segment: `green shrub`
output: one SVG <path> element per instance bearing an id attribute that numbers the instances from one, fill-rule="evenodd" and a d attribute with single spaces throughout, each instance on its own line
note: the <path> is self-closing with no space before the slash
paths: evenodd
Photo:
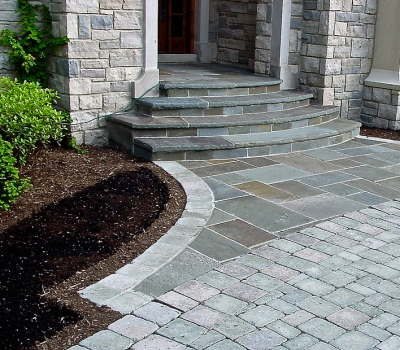
<path id="1" fill-rule="evenodd" d="M 10 204 L 14 203 L 19 196 L 27 189 L 31 186 L 29 179 L 19 179 L 19 171 L 16 165 L 16 160 L 13 153 L 12 145 L 8 142 L 2 139 L 0 135 L 0 209 L 5 210 L 9 208 Z"/>
<path id="2" fill-rule="evenodd" d="M 13 81 L 7 78 L 2 78 L 0 81 L 0 135 L 6 141 L 10 142 L 13 147 L 13 153 L 18 163 L 24 164 L 28 155 L 35 149 L 38 144 L 47 144 L 51 142 L 61 143 L 63 139 L 67 134 L 67 128 L 64 123 L 69 121 L 69 117 L 66 113 L 55 110 L 52 105 L 58 97 L 56 92 L 50 89 L 42 89 L 38 83 L 33 83 L 25 82 L 21 84 L 16 80 Z"/>

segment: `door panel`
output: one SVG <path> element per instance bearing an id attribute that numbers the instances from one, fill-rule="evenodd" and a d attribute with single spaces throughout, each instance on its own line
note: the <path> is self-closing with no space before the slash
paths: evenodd
<path id="1" fill-rule="evenodd" d="M 158 28 L 159 38 L 159 52 L 174 53 L 193 53 L 194 33 L 194 0 L 159 0 L 159 24 Z"/>

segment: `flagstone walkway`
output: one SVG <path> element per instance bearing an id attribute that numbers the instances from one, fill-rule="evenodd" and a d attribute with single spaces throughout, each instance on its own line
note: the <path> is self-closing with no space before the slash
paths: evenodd
<path id="1" fill-rule="evenodd" d="M 188 203 L 180 220 L 166 235 L 141 256 L 112 275 L 81 292 L 82 296 L 119 311 L 124 315 L 105 330 L 91 336 L 68 350 L 86 350 L 199 349 L 222 350 L 294 349 L 327 350 L 400 349 L 400 201 L 395 199 L 400 197 L 400 143 L 357 138 L 343 144 L 326 148 L 289 154 L 250 158 L 205 161 L 159 162 L 162 166 L 180 181 L 188 196 Z"/>

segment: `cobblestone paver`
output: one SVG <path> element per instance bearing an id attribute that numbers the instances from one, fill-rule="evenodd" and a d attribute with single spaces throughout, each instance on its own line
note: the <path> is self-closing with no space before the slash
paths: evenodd
<path id="1" fill-rule="evenodd" d="M 107 298 L 116 299 L 116 295 L 133 294 L 132 299 L 126 299 L 127 307 L 118 306 L 128 314 L 102 331 L 82 341 L 70 350 L 81 349 L 97 350 L 186 349 L 234 350 L 238 349 L 257 350 L 261 349 L 290 350 L 298 349 L 317 350 L 337 350 L 400 349 L 400 200 L 386 198 L 386 202 L 316 222 L 312 225 L 279 235 L 239 257 L 210 266 L 209 270 L 193 276 L 183 283 L 171 286 L 170 290 L 154 297 L 150 297 L 136 291 L 134 287 L 123 293 L 112 282 L 119 281 L 121 274 L 107 279 L 97 286 L 100 292 L 96 299 L 101 303 Z M 343 181 L 351 184 L 360 171 L 346 171 L 353 176 L 315 176 L 308 181 L 303 175 L 300 180 L 314 186 L 326 185 L 327 181 Z M 123 269 L 131 278 L 126 283 L 134 283 L 134 271 L 131 267 Z M 225 215 L 218 214 L 219 219 L 230 220 L 233 214 Z M 389 167 L 386 172 L 378 172 L 375 176 L 387 174 L 393 168 Z M 95 287 L 89 288 L 86 293 L 96 293 Z M 152 267 L 150 263 L 142 272 L 147 273 Z M 392 181 L 400 181 L 397 174 L 393 174 Z M 373 178 L 373 172 L 368 168 L 368 177 Z M 211 216 L 215 224 L 216 217 Z"/>

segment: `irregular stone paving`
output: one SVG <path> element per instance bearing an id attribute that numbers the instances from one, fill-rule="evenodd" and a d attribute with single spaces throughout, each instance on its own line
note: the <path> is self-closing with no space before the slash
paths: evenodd
<path id="1" fill-rule="evenodd" d="M 113 284 L 123 283 L 123 298 L 116 301 L 113 308 L 120 310 L 126 316 L 68 350 L 208 349 L 212 350 L 259 349 L 361 350 L 374 349 L 400 349 L 400 200 L 388 200 L 390 188 L 396 193 L 399 156 L 397 143 L 385 148 L 382 143 L 364 147 L 351 140 L 341 151 L 350 156 L 336 157 L 337 149 L 319 149 L 318 158 L 327 157 L 332 164 L 341 166 L 341 171 L 322 171 L 319 177 L 305 176 L 302 183 L 317 191 L 336 184 L 349 186 L 334 189 L 344 191 L 339 199 L 355 195 L 352 189 L 364 186 L 363 191 L 377 195 L 381 189 L 383 199 L 371 206 L 364 204 L 360 210 L 346 212 L 321 221 L 317 214 L 320 209 L 329 211 L 325 199 L 318 202 L 304 215 L 312 224 L 295 230 L 275 231 L 257 227 L 269 235 L 266 244 L 244 244 L 249 238 L 231 237 L 232 242 L 238 242 L 247 249 L 232 259 L 212 259 L 196 250 L 201 244 L 191 246 L 184 243 L 180 252 L 141 282 L 116 279 Z M 218 217 L 224 222 L 239 220 L 222 229 L 226 230 L 249 223 L 233 213 L 238 207 L 230 212 L 221 209 Z M 197 227 L 195 236 L 207 229 L 204 244 L 218 232 L 211 228 Z M 236 170 L 218 175 L 237 179 L 250 174 Z M 352 163 L 365 151 L 370 154 L 357 159 L 372 163 L 369 167 Z M 116 300 L 109 289 L 104 289 L 108 301 Z M 286 171 L 281 174 L 289 178 L 300 174 Z M 290 195 L 290 186 L 294 184 L 290 182 L 284 188 Z M 215 202 L 218 209 L 218 197 L 214 191 Z M 261 233 L 252 227 L 255 237 Z M 308 160 L 299 161 L 304 166 Z M 344 201 L 347 209 L 351 203 Z M 302 158 L 291 160 L 292 164 Z M 271 178 L 279 175 L 267 174 Z M 282 201 L 286 206 L 291 202 Z M 335 208 L 341 207 L 333 202 Z"/>

